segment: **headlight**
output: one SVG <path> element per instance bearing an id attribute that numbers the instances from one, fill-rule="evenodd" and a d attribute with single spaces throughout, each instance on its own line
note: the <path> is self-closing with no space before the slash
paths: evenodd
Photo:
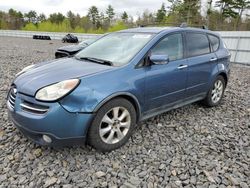
<path id="1" fill-rule="evenodd" d="M 35 97 L 37 100 L 48 101 L 54 101 L 59 99 L 66 95 L 74 89 L 75 89 L 77 85 L 78 85 L 80 81 L 77 79 L 70 79 L 72 80 L 67 80 L 60 82 L 57 83 L 52 85 L 47 86 L 39 90 L 38 91 L 35 96 Z"/>
<path id="2" fill-rule="evenodd" d="M 16 74 L 16 77 L 20 75 L 25 72 L 26 72 L 30 69 L 34 67 L 36 65 L 30 65 L 24 68 L 19 72 Z"/>

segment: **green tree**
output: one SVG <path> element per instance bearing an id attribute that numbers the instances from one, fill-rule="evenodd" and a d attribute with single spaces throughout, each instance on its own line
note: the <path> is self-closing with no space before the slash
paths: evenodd
<path id="1" fill-rule="evenodd" d="M 152 13 L 148 10 L 145 10 L 139 18 L 137 22 L 137 24 L 141 26 L 152 25 L 155 23 L 155 19 L 156 19 Z M 165 22 L 165 18 L 164 16 L 164 20 Z"/>
<path id="2" fill-rule="evenodd" d="M 106 31 L 106 29 L 107 31 L 110 26 L 110 22 L 109 21 L 105 16 L 103 12 L 100 12 L 99 17 L 100 27 L 102 27 L 102 29 Z"/>
<path id="3" fill-rule="evenodd" d="M 218 7 L 219 7 L 220 11 L 220 25 L 223 26 L 224 22 L 226 19 L 230 19 L 231 20 L 236 18 L 237 16 L 237 12 L 233 8 L 235 3 L 234 0 L 218 0 L 215 2 L 215 6 Z"/>
<path id="4" fill-rule="evenodd" d="M 234 3 L 233 8 L 237 10 L 238 14 L 237 13 L 236 19 L 235 30 L 239 30 L 239 25 L 241 21 L 243 13 L 245 10 L 250 9 L 250 0 L 235 0 Z"/>
<path id="5" fill-rule="evenodd" d="M 207 25 L 209 29 L 214 30 L 222 30 L 227 28 L 223 28 L 224 25 L 222 24 L 221 23 L 220 19 L 217 19 L 221 17 L 221 15 L 219 11 L 215 9 L 213 10 L 212 8 L 209 13 L 209 22 L 207 19 Z M 228 23 L 227 25 L 229 25 Z"/>
<path id="6" fill-rule="evenodd" d="M 171 5 L 167 7 L 170 13 L 172 13 L 176 12 L 178 7 L 179 7 L 182 2 L 181 0 L 168 0 L 168 1 L 170 4 Z"/>
<path id="7" fill-rule="evenodd" d="M 76 15 L 71 11 L 70 10 L 67 14 L 67 18 L 69 19 L 70 25 L 72 29 L 75 29 L 77 26 L 80 27 L 79 22 L 80 24 L 81 18 L 79 14 L 76 14 Z M 79 27 L 78 30 L 80 30 Z"/>
<path id="8" fill-rule="evenodd" d="M 88 11 L 88 12 L 87 16 L 93 25 L 94 27 L 98 28 L 99 24 L 100 24 L 99 17 L 99 12 L 97 7 L 95 6 L 91 6 Z"/>
<path id="9" fill-rule="evenodd" d="M 199 0 L 184 0 L 180 8 L 180 12 L 184 18 L 186 23 L 188 23 L 190 25 L 199 25 L 201 20 L 202 20 L 199 10 L 200 10 L 200 5 L 201 1 Z"/>
<path id="10" fill-rule="evenodd" d="M 106 11 L 107 19 L 109 23 L 111 23 L 115 15 L 115 13 L 113 7 L 110 5 L 108 5 L 108 7 Z"/>
<path id="11" fill-rule="evenodd" d="M 166 23 L 170 25 L 172 24 L 174 25 L 182 23 L 180 22 L 185 22 L 185 20 L 181 15 L 180 17 L 182 6 L 183 6 L 183 2 L 180 0 L 168 0 L 169 4 L 168 9 L 168 13 L 166 19 Z"/>
<path id="12" fill-rule="evenodd" d="M 27 19 L 28 17 L 28 22 L 31 22 L 36 23 L 37 21 L 37 15 L 36 11 L 32 10 L 30 11 L 24 15 Z"/>
<path id="13" fill-rule="evenodd" d="M 122 19 L 124 23 L 127 23 L 128 19 L 128 15 L 126 11 L 124 11 L 121 16 L 121 20 Z"/>
<path id="14" fill-rule="evenodd" d="M 80 23 L 82 27 L 83 27 L 85 32 L 88 32 L 90 30 L 92 25 L 90 19 L 89 21 L 89 17 L 85 16 L 84 15 L 81 19 Z"/>
<path id="15" fill-rule="evenodd" d="M 13 9 L 9 9 L 7 16 L 9 18 L 5 21 L 8 21 L 6 22 L 7 24 L 9 29 L 21 29 L 19 28 L 23 27 L 24 24 L 23 15 L 20 11 L 17 11 Z"/>
<path id="16" fill-rule="evenodd" d="M 0 29 L 9 29 L 6 21 L 7 19 L 7 14 L 5 12 L 1 11 L 0 12 Z"/>
<path id="17" fill-rule="evenodd" d="M 46 17 L 45 14 L 42 13 L 40 14 L 39 15 L 37 18 L 39 22 L 41 22 L 46 21 Z"/>
<path id="18" fill-rule="evenodd" d="M 161 7 L 157 12 L 156 17 L 156 21 L 159 23 L 163 23 L 165 20 L 166 12 L 165 5 L 166 4 L 162 3 Z"/>
<path id="19" fill-rule="evenodd" d="M 208 0 L 207 3 L 207 13 L 206 11 L 207 15 L 207 25 L 209 29 L 210 27 L 210 16 L 212 12 L 212 6 L 213 0 Z"/>
<path id="20" fill-rule="evenodd" d="M 51 21 L 53 23 L 59 24 L 63 22 L 65 18 L 65 16 L 63 14 L 59 13 L 52 13 L 54 14 L 50 14 L 49 17 L 49 21 Z"/>

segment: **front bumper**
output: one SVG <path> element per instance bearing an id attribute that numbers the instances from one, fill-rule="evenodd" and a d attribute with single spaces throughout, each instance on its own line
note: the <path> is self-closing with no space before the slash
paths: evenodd
<path id="1" fill-rule="evenodd" d="M 69 145 L 75 145 L 84 144 L 88 128 L 91 123 L 93 117 L 93 113 L 72 113 L 65 110 L 58 102 L 52 103 L 43 103 L 37 101 L 32 97 L 17 93 L 15 99 L 14 106 L 9 105 L 9 101 L 7 102 L 9 118 L 15 125 L 23 134 L 31 139 L 35 142 L 40 145 L 62 146 Z M 34 105 L 37 109 L 37 106 L 46 106 L 48 110 L 44 113 L 36 113 L 36 111 L 29 111 L 25 108 L 23 108 L 23 104 Z M 46 142 L 43 137 L 44 135 L 48 136 L 51 140 L 51 142 Z"/>

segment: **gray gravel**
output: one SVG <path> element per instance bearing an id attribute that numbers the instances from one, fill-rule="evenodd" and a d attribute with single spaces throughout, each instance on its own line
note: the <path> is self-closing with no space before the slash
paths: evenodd
<path id="1" fill-rule="evenodd" d="M 32 63 L 54 58 L 54 52 L 56 48 L 63 45 L 60 41 L 41 41 L 24 38 L 16 38 L 0 37 L 0 108 L 0 187 L 63 187 L 67 188 L 74 187 L 180 187 L 221 187 L 236 187 L 249 188 L 250 182 L 250 66 L 232 65 L 231 78 L 222 105 L 214 108 L 205 108 L 199 104 L 190 105 L 155 117 L 141 123 L 135 133 L 126 145 L 120 149 L 107 154 L 101 154 L 88 147 L 77 147 L 58 149 L 53 149 L 39 146 L 26 139 L 19 132 L 7 118 L 6 101 L 6 93 L 14 75 L 24 67 Z"/>

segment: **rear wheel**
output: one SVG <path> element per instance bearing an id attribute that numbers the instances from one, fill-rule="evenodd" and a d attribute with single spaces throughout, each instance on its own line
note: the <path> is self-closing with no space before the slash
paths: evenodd
<path id="1" fill-rule="evenodd" d="M 101 107 L 98 111 L 93 121 L 88 133 L 88 142 L 91 146 L 100 151 L 105 152 L 110 151 L 116 149 L 120 147 L 126 143 L 130 137 L 133 129 L 136 123 L 136 112 L 133 105 L 128 101 L 122 98 L 117 98 L 108 102 Z"/>
<path id="2" fill-rule="evenodd" d="M 204 104 L 210 107 L 216 106 L 219 105 L 223 97 L 226 84 L 225 83 L 225 79 L 221 76 L 217 76 L 217 77 L 214 82 L 208 93 L 206 98 L 205 98 L 203 102 L 204 102 Z"/>

